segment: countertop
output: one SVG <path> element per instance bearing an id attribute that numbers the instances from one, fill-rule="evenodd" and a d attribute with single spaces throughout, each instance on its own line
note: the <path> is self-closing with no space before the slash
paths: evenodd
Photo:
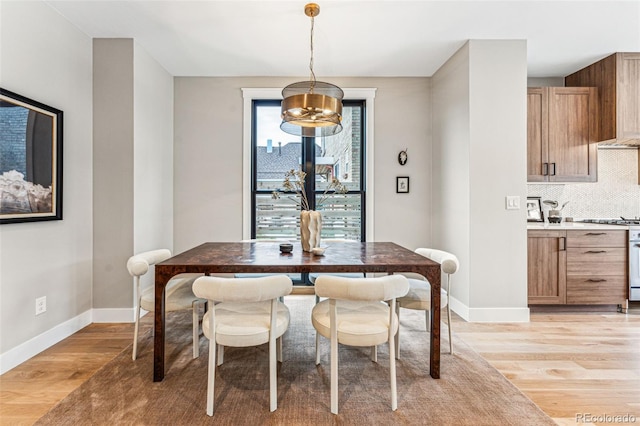
<path id="1" fill-rule="evenodd" d="M 624 231 L 628 230 L 629 226 L 623 225 L 598 224 L 592 223 L 569 222 L 563 222 L 556 224 L 537 222 L 527 222 L 527 230 L 586 230 L 590 229 L 607 230 L 620 230 Z"/>

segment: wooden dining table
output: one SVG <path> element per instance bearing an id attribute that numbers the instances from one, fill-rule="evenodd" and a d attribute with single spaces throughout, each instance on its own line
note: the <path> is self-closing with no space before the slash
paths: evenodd
<path id="1" fill-rule="evenodd" d="M 222 273 L 280 273 L 284 274 L 299 273 L 384 273 L 389 274 L 405 272 L 417 273 L 427 278 L 431 285 L 430 340 L 429 370 L 431 377 L 438 379 L 440 375 L 440 338 L 441 278 L 440 264 L 392 242 L 347 242 L 331 243 L 322 256 L 317 256 L 303 251 L 298 241 L 293 243 L 293 252 L 286 254 L 280 252 L 278 242 L 207 242 L 170 258 L 155 265 L 154 360 L 154 382 L 162 381 L 165 373 L 165 288 L 168 282 L 173 276 L 183 273 L 217 274 Z"/>

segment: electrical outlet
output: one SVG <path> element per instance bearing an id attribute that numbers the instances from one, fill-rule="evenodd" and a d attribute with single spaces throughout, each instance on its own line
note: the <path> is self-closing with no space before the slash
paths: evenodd
<path id="1" fill-rule="evenodd" d="M 505 206 L 507 210 L 516 210 L 520 209 L 520 196 L 506 196 L 506 206 Z"/>
<path id="2" fill-rule="evenodd" d="M 37 298 L 35 302 L 36 309 L 35 310 L 35 314 L 36 316 L 46 312 L 46 296 L 42 296 L 44 297 Z"/>

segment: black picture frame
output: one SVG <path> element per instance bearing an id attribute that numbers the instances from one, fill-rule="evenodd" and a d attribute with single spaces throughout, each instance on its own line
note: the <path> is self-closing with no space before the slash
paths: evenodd
<path id="1" fill-rule="evenodd" d="M 399 193 L 409 193 L 409 177 L 407 176 L 398 176 L 396 179 L 396 192 Z"/>
<path id="2" fill-rule="evenodd" d="M 0 89 L 0 224 L 5 224 L 57 220 L 62 220 L 63 136 L 63 111 L 5 89 Z"/>
<path id="3" fill-rule="evenodd" d="M 527 222 L 543 222 L 544 220 L 542 208 L 541 197 L 527 197 Z"/>

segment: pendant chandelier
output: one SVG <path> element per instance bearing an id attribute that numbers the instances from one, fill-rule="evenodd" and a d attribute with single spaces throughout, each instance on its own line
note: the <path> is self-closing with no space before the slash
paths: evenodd
<path id="1" fill-rule="evenodd" d="M 340 133 L 343 128 L 341 123 L 342 119 L 342 100 L 345 92 L 337 86 L 326 82 L 317 81 L 313 69 L 313 49 L 314 19 L 320 12 L 319 6 L 314 3 L 310 3 L 305 6 L 304 13 L 311 18 L 310 45 L 310 80 L 293 83 L 285 87 L 282 92 L 283 100 L 281 106 L 281 114 L 282 122 L 280 127 L 282 131 L 294 135 L 308 137 L 317 137 L 330 136 Z"/>

